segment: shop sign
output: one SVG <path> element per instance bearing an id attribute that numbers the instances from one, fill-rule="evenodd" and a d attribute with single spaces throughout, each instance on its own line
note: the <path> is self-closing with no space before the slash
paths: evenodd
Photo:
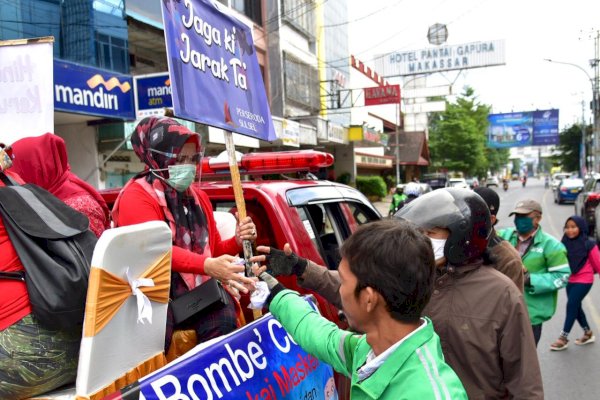
<path id="1" fill-rule="evenodd" d="M 330 122 L 329 121 L 327 133 L 327 137 L 328 141 L 338 143 L 345 143 L 345 128 L 341 125 Z"/>
<path id="2" fill-rule="evenodd" d="M 133 92 L 132 87 L 132 77 L 64 61 L 54 60 L 54 106 L 56 111 L 76 113 L 128 120 L 135 120 Z"/>
<path id="3" fill-rule="evenodd" d="M 140 119 L 152 116 L 163 116 L 166 108 L 172 108 L 172 91 L 171 84 L 168 72 L 146 75 L 134 76 L 136 114 L 136 118 Z"/>
<path id="4" fill-rule="evenodd" d="M 282 134 L 281 138 L 283 145 L 295 147 L 299 147 L 300 143 L 299 137 L 300 135 L 300 124 L 295 121 L 284 119 L 282 126 Z"/>
<path id="5" fill-rule="evenodd" d="M 400 84 L 395 85 L 379 86 L 376 87 L 364 88 L 365 106 L 377 105 L 386 104 L 396 104 L 400 103 Z"/>

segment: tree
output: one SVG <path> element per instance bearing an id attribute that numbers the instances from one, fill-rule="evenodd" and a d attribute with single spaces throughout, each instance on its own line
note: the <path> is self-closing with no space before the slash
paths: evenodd
<path id="1" fill-rule="evenodd" d="M 484 176 L 488 170 L 496 171 L 508 162 L 508 150 L 490 149 L 486 148 L 487 136 L 488 117 L 490 106 L 479 103 L 472 88 L 466 87 L 461 95 L 457 98 L 455 103 L 446 102 L 446 111 L 434 115 L 431 121 L 429 143 L 432 165 L 436 170 L 443 169 L 463 172 L 464 174 Z"/>
<path id="2" fill-rule="evenodd" d="M 581 124 L 573 124 L 573 125 L 564 130 L 559 133 L 559 144 L 556 149 L 557 153 L 551 157 L 553 163 L 560 165 L 564 171 L 579 171 L 580 165 L 581 133 L 582 133 Z M 587 137 L 590 137 L 592 128 L 589 124 L 585 127 Z"/>

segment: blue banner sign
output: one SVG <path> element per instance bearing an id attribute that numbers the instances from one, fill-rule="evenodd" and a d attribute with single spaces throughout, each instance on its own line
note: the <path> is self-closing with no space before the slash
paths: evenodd
<path id="1" fill-rule="evenodd" d="M 138 76 L 134 76 L 135 90 L 136 112 L 136 118 L 141 119 L 152 116 L 160 116 L 164 115 L 164 108 L 173 108 L 172 95 L 172 90 L 168 72 L 164 73 Z"/>
<path id="2" fill-rule="evenodd" d="M 269 314 L 240 329 L 231 335 L 211 341 L 205 346 L 200 345 L 172 363 L 152 374 L 140 379 L 139 384 L 140 397 L 149 400 L 189 400 L 193 399 L 254 400 L 279 399 L 338 400 L 332 368 L 302 350 L 276 319 Z"/>
<path id="3" fill-rule="evenodd" d="M 533 112 L 533 126 L 534 128 L 533 145 L 554 145 L 559 144 L 559 132 L 558 127 L 559 113 L 559 109 L 550 109 L 552 110 L 536 111 Z"/>
<path id="4" fill-rule="evenodd" d="M 135 119 L 132 83 L 132 78 L 128 75 L 123 75 L 63 61 L 54 60 L 54 106 L 56 111 L 60 111 L 92 115 L 104 117 L 131 120 Z"/>
<path id="5" fill-rule="evenodd" d="M 264 140 L 272 141 L 276 138 L 261 72 L 257 59 L 251 31 L 248 26 L 219 10 L 220 3 L 207 0 L 186 0 L 182 1 L 162 1 L 162 8 L 169 69 L 173 93 L 174 113 L 179 117 Z"/>
<path id="6" fill-rule="evenodd" d="M 503 148 L 525 146 L 558 144 L 558 110 L 554 109 L 552 110 L 546 110 L 530 112 L 524 112 L 501 114 L 489 114 L 488 119 L 489 124 L 488 131 L 488 147 L 495 148 Z"/>

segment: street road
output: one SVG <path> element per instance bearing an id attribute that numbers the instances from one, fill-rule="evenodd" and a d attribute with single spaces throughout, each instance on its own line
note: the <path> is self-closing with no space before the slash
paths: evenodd
<path id="1" fill-rule="evenodd" d="M 544 382 L 545 398 L 549 400 L 585 398 L 596 398 L 600 392 L 600 380 L 597 373 L 600 357 L 600 341 L 586 346 L 578 346 L 574 344 L 574 340 L 582 335 L 582 331 L 577 322 L 571 331 L 569 346 L 567 350 L 559 352 L 549 351 L 549 345 L 557 339 L 563 325 L 566 306 L 566 294 L 564 289 L 559 292 L 559 299 L 556 313 L 551 320 L 543 324 L 542 336 L 538 346 L 538 354 Z M 541 224 L 543 229 L 560 240 L 562 236 L 562 230 L 566 218 L 574 214 L 574 206 L 570 204 L 559 205 L 554 203 L 552 189 L 544 189 L 543 180 L 529 178 L 525 188 L 517 181 L 511 182 L 508 191 L 503 191 L 502 187 L 496 189 L 500 196 L 501 203 L 498 215 L 499 221 L 496 228 L 514 226 L 512 217 L 507 217 L 517 201 L 527 198 L 535 199 L 542 205 L 543 213 Z M 597 280 L 589 294 L 584 300 L 584 310 L 592 329 L 596 335 L 600 334 L 600 285 Z"/>

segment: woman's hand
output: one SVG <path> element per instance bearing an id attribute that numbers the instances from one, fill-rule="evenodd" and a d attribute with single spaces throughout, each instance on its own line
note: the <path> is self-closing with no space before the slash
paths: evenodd
<path id="1" fill-rule="evenodd" d="M 243 275 L 245 268 L 243 265 L 234 264 L 236 257 L 229 255 L 223 255 L 215 258 L 206 258 L 204 265 L 204 270 L 205 274 L 221 281 L 224 285 L 228 285 L 244 293 L 248 293 L 250 288 L 254 288 L 256 280 Z"/>
<path id="2" fill-rule="evenodd" d="M 255 241 L 257 237 L 256 227 L 251 218 L 248 216 L 241 220 L 236 227 L 235 239 L 239 247 L 242 247 L 243 240 Z M 237 218 L 237 212 L 236 215 Z"/>

